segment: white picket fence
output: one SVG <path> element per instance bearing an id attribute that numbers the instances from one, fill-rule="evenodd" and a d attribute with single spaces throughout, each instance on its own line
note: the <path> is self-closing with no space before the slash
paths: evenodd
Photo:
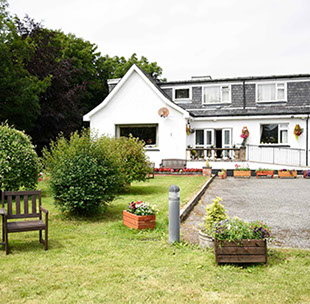
<path id="1" fill-rule="evenodd" d="M 249 161 L 265 163 L 272 164 L 284 165 L 293 166 L 306 166 L 306 150 L 283 147 L 265 147 L 254 145 L 247 145 L 247 160 Z"/>

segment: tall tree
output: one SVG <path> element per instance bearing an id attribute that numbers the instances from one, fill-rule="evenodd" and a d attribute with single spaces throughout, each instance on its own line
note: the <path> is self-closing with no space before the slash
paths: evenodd
<path id="1" fill-rule="evenodd" d="M 28 131 L 33 127 L 36 119 L 40 112 L 39 95 L 46 90 L 50 81 L 49 77 L 40 79 L 29 72 L 25 66 L 33 51 L 33 46 L 29 40 L 23 40 L 18 34 L 17 29 L 14 23 L 14 18 L 10 16 L 7 10 L 8 5 L 5 0 L 0 0 L 0 121 L 7 121 L 11 124 L 15 125 L 18 129 L 22 129 Z"/>

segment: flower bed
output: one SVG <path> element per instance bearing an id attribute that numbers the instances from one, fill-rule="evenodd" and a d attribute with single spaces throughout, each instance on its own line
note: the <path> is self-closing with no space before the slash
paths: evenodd
<path id="1" fill-rule="evenodd" d="M 278 171 L 278 178 L 296 178 L 297 176 L 297 172 L 294 168 L 293 170 L 282 169 Z"/>
<path id="2" fill-rule="evenodd" d="M 201 169 L 197 169 L 185 168 L 181 169 L 163 168 L 155 168 L 154 170 L 155 174 L 159 174 L 184 175 L 201 175 L 203 170 Z"/>
<path id="3" fill-rule="evenodd" d="M 123 224 L 130 228 L 138 229 L 140 229 L 138 230 L 150 228 L 148 229 L 154 229 L 156 224 L 156 212 L 157 214 L 156 208 L 151 206 L 147 203 L 143 203 L 142 201 L 139 201 L 135 202 L 131 202 L 129 205 L 127 210 L 123 210 Z"/>

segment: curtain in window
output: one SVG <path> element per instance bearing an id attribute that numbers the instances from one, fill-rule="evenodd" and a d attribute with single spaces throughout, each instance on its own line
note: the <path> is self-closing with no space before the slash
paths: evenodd
<path id="1" fill-rule="evenodd" d="M 258 100 L 261 101 L 271 101 L 276 99 L 276 89 L 275 84 L 262 84 L 264 85 L 259 85 L 257 86 L 258 90 Z"/>
<path id="2" fill-rule="evenodd" d="M 205 87 L 204 90 L 204 99 L 205 103 L 209 104 L 216 103 L 220 103 L 221 99 L 220 98 L 220 87 L 218 86 L 215 86 L 211 87 Z"/>

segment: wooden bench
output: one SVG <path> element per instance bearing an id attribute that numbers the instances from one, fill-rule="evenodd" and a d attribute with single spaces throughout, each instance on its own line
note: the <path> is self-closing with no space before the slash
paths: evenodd
<path id="1" fill-rule="evenodd" d="M 187 164 L 187 160 L 185 159 L 162 159 L 162 161 L 160 165 L 160 167 L 165 168 L 177 169 L 181 169 L 186 168 Z"/>
<path id="2" fill-rule="evenodd" d="M 8 234 L 17 232 L 34 231 L 39 231 L 39 240 L 44 246 L 45 250 L 48 250 L 48 211 L 41 206 L 41 190 L 36 191 L 3 191 L 1 197 L 2 204 L 2 208 L 4 208 L 3 220 L 3 224 L 4 242 L 6 254 L 10 253 L 9 252 L 8 239 Z M 12 220 L 16 220 L 18 219 L 35 219 L 37 220 L 9 221 Z M 45 223 L 42 219 L 42 212 L 45 213 Z M 45 230 L 45 239 L 42 238 L 42 231 Z M 7 208 L 5 208 L 5 201 L 7 204 Z"/>

